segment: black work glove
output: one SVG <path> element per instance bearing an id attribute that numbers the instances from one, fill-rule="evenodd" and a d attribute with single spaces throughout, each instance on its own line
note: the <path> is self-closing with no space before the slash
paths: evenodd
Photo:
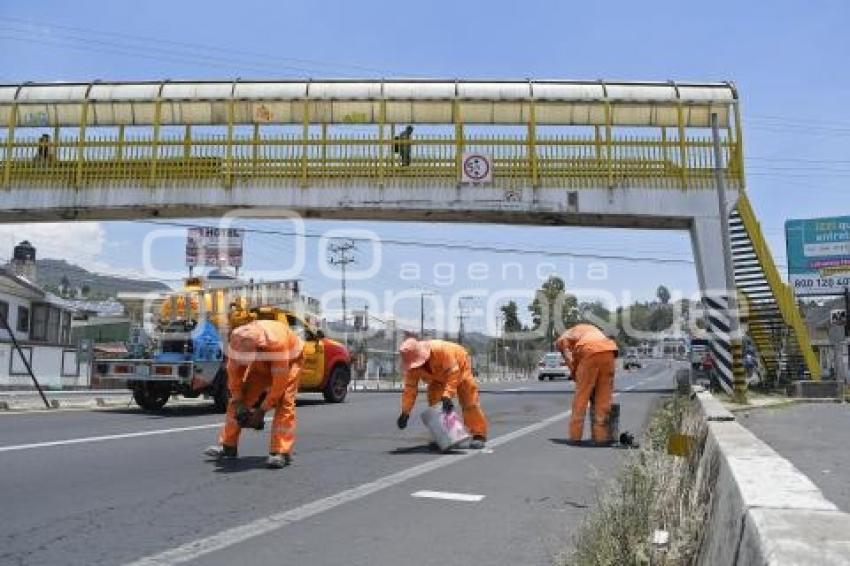
<path id="1" fill-rule="evenodd" d="M 236 421 L 241 428 L 247 428 L 251 427 L 252 411 L 249 409 L 244 407 L 239 407 L 236 411 L 235 417 Z"/>
<path id="2" fill-rule="evenodd" d="M 409 413 L 401 413 L 398 418 L 397 421 L 397 425 L 399 429 L 405 429 L 407 425 L 409 417 Z"/>
<path id="3" fill-rule="evenodd" d="M 265 426 L 265 412 L 258 408 L 251 411 L 249 423 L 249 427 L 259 431 L 263 430 Z"/>
<path id="4" fill-rule="evenodd" d="M 442 409 L 444 413 L 449 413 L 453 411 L 454 410 L 454 406 L 452 401 L 450 397 L 442 397 Z"/>

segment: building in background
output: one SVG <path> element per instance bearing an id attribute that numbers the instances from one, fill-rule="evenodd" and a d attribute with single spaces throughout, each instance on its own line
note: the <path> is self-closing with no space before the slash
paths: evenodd
<path id="1" fill-rule="evenodd" d="M 73 306 L 40 288 L 35 282 L 35 248 L 28 242 L 23 242 L 15 247 L 11 269 L 0 268 L 0 311 L 21 348 L 20 353 L 14 349 L 11 337 L 5 328 L 0 328 L 0 389 L 31 388 L 32 382 L 21 354 L 25 357 L 39 382 L 45 387 L 52 388 L 75 387 L 89 387 L 90 375 L 88 358 L 81 349 L 79 343 L 72 338 L 71 323 L 75 312 Z"/>

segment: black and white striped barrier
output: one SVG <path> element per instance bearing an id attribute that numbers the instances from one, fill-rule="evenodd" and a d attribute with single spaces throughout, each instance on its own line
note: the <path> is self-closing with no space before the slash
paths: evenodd
<path id="1" fill-rule="evenodd" d="M 727 297 L 719 294 L 707 294 L 702 298 L 706 311 L 709 346 L 715 365 L 715 369 L 719 384 L 730 395 L 733 391 L 733 358 L 730 333 L 730 317 Z"/>

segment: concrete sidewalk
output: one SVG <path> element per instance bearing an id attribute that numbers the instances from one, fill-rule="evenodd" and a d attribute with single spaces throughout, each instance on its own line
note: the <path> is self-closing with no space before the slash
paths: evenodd
<path id="1" fill-rule="evenodd" d="M 809 477 L 828 499 L 844 512 L 850 512 L 850 450 L 847 445 L 850 434 L 850 404 L 830 403 L 797 403 L 745 410 L 736 412 L 738 422 L 750 430 Z"/>

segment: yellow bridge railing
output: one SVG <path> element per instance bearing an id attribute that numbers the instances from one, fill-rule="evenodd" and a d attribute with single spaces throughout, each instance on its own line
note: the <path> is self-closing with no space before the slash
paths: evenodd
<path id="1" fill-rule="evenodd" d="M 707 137 L 676 138 L 641 136 L 625 136 L 604 140 L 598 136 L 536 135 L 445 136 L 422 134 L 405 141 L 379 135 L 345 135 L 311 134 L 260 135 L 257 127 L 252 135 L 196 134 L 187 127 L 185 136 L 128 136 L 121 127 L 115 135 L 98 136 L 87 133 L 84 140 L 73 136 L 14 137 L 0 140 L 0 173 L 3 187 L 75 187 L 125 185 L 159 186 L 174 184 L 231 186 L 240 183 L 268 180 L 276 184 L 308 185 L 343 179 L 354 179 L 366 184 L 422 182 L 451 185 L 461 181 L 461 156 L 465 151 L 487 154 L 493 165 L 493 185 L 501 187 L 524 186 L 549 187 L 643 187 L 706 189 L 714 187 L 711 139 Z M 740 145 L 727 139 L 723 144 L 729 185 L 735 189 L 743 185 Z M 401 155 L 410 153 L 409 164 Z"/>

